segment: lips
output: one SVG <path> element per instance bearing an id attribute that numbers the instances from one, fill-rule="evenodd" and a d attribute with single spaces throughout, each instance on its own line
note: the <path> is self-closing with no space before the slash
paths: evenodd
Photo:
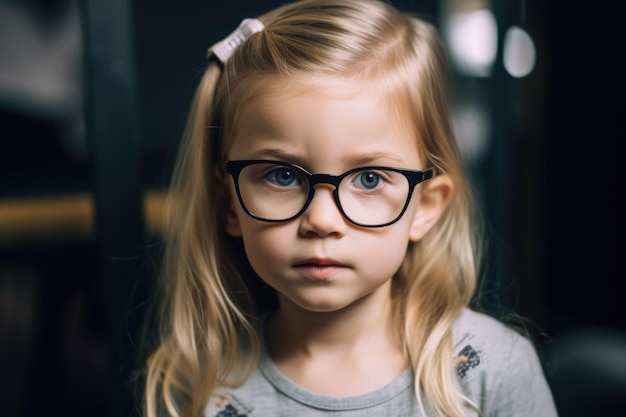
<path id="1" fill-rule="evenodd" d="M 295 263 L 293 267 L 306 276 L 315 280 L 326 280 L 330 279 L 342 271 L 346 270 L 349 266 L 338 261 L 328 258 L 311 258 Z"/>

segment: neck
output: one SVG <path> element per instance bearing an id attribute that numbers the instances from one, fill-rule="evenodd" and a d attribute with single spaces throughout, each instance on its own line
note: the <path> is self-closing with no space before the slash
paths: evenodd
<path id="1" fill-rule="evenodd" d="M 280 307 L 270 321 L 268 337 L 270 351 L 275 360 L 279 360 L 284 355 L 302 354 L 311 357 L 317 354 L 322 354 L 326 351 L 331 351 L 335 354 L 348 354 L 356 350 L 363 344 L 374 346 L 382 344 L 389 345 L 395 344 L 391 311 L 390 284 L 386 291 L 378 291 L 361 299 L 341 310 L 329 312 L 313 312 L 302 309 L 284 297 L 280 297 Z"/>
<path id="2" fill-rule="evenodd" d="M 384 291 L 380 291 L 364 298 L 339 311 L 327 312 L 313 312 L 304 310 L 284 298 L 280 298 L 280 308 L 270 319 L 268 331 L 268 348 L 273 361 L 286 376 L 299 385 L 314 392 L 328 395 L 341 396 L 357 395 L 372 391 L 389 383 L 405 369 L 407 364 L 402 348 L 393 336 L 393 324 L 391 318 L 390 286 Z"/>

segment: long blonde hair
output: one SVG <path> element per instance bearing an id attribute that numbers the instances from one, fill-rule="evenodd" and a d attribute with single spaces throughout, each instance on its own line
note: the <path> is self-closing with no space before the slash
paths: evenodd
<path id="1" fill-rule="evenodd" d="M 455 194 L 441 218 L 421 241 L 411 244 L 402 265 L 393 280 L 394 322 L 415 375 L 415 392 L 423 411 L 426 403 L 434 416 L 462 417 L 466 399 L 461 393 L 454 375 L 451 326 L 458 313 L 470 303 L 476 284 L 478 249 L 470 192 L 455 143 L 448 114 L 448 69 L 445 54 L 435 28 L 425 21 L 401 13 L 385 3 L 374 0 L 305 0 L 280 7 L 258 18 L 266 27 L 239 46 L 226 64 L 210 62 L 197 90 L 171 184 L 169 213 L 165 233 L 167 245 L 161 277 L 161 307 L 159 313 L 159 340 L 146 365 L 145 408 L 148 417 L 200 415 L 216 387 L 240 384 L 257 364 L 259 344 L 253 323 L 260 313 L 273 307 L 273 290 L 267 291 L 251 269 L 237 239 L 229 237 L 222 228 L 223 208 L 229 201 L 220 174 L 224 158 L 224 145 L 237 122 L 238 108 L 260 90 L 268 76 L 280 76 L 290 80 L 329 76 L 361 80 L 388 92 L 389 101 L 410 116 L 418 146 L 428 165 L 452 179 Z"/>

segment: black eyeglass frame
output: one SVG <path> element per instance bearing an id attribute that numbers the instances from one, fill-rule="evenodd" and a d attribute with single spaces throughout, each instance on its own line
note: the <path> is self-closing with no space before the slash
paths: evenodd
<path id="1" fill-rule="evenodd" d="M 255 159 L 253 160 L 231 160 L 226 162 L 225 170 L 233 179 L 238 199 L 246 214 L 255 219 L 261 221 L 273 223 L 288 222 L 302 215 L 309 206 L 314 197 L 315 191 L 315 186 L 319 184 L 329 184 L 333 186 L 333 197 L 336 205 L 343 217 L 353 224 L 360 227 L 373 228 L 379 228 L 388 226 L 397 222 L 404 214 L 408 206 L 415 188 L 419 184 L 434 177 L 434 169 L 432 168 L 423 171 L 403 169 L 383 166 L 368 166 L 353 168 L 339 175 L 323 174 L 312 174 L 302 167 L 298 165 L 281 161 L 269 160 Z M 292 168 L 302 173 L 307 179 L 309 183 L 309 190 L 307 198 L 301 210 L 291 217 L 283 219 L 269 219 L 257 216 L 248 209 L 245 204 L 242 197 L 239 185 L 239 177 L 242 170 L 248 166 L 256 164 L 274 164 Z M 394 219 L 388 222 L 377 225 L 362 224 L 351 219 L 345 212 L 341 204 L 339 197 L 339 186 L 345 177 L 359 171 L 368 171 L 371 170 L 386 170 L 396 172 L 401 174 L 406 178 L 409 183 L 409 188 L 406 201 L 399 215 Z"/>

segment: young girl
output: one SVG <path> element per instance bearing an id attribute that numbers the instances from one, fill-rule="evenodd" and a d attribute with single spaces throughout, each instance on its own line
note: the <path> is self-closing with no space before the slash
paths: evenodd
<path id="1" fill-rule="evenodd" d="M 434 27 L 375 0 L 305 0 L 280 7 L 256 19 L 246 19 L 231 36 L 209 49 L 210 62 L 198 89 L 173 181 L 164 266 L 159 343 L 147 362 L 145 408 L 147 416 L 372 416 L 488 416 L 551 417 L 557 414 L 536 353 L 528 340 L 493 319 L 468 309 L 476 284 L 478 243 L 469 190 L 452 134 L 446 100 L 447 63 Z"/>

